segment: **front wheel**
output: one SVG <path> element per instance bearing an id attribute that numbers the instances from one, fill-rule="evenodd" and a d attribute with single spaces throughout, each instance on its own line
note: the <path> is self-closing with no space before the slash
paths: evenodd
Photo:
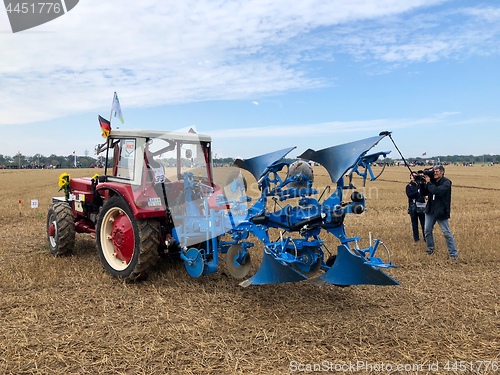
<path id="1" fill-rule="evenodd" d="M 72 209 L 67 202 L 58 202 L 52 204 L 48 210 L 47 219 L 47 236 L 50 252 L 55 255 L 63 255 L 71 253 L 73 251 L 75 244 L 75 227 Z"/>
<path id="2" fill-rule="evenodd" d="M 145 278 L 148 270 L 156 260 L 159 243 L 159 222 L 155 220 L 135 220 L 128 204 L 119 196 L 115 196 L 107 200 L 103 206 L 97 222 L 96 235 L 98 255 L 106 271 L 114 277 L 129 281 L 133 281 Z"/>

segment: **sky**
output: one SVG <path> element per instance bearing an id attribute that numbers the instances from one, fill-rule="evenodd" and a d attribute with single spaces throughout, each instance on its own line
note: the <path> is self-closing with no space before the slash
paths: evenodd
<path id="1" fill-rule="evenodd" d="M 404 157 L 409 159 L 420 156 L 500 154 L 500 3 L 496 1 L 426 0 L 300 0 L 254 0 L 114 1 L 82 0 L 68 13 L 40 26 L 12 34 L 6 11 L 0 10 L 0 155 L 14 156 L 19 152 L 24 155 L 94 155 L 94 147 L 103 141 L 97 119 L 99 115 L 109 119 L 114 91 L 119 95 L 124 121 L 112 117 L 112 128 L 185 131 L 191 127 L 213 138 L 213 156 L 247 158 L 295 145 L 297 156 L 310 147 L 316 150 L 377 135 L 382 131 L 389 131 Z M 391 151 L 390 157 L 400 158 L 390 139 L 384 138 L 376 150 Z"/>

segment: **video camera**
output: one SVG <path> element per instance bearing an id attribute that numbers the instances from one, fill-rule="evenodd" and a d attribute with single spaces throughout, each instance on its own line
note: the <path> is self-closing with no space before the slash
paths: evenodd
<path id="1" fill-rule="evenodd" d="M 417 171 L 417 175 L 415 177 L 415 181 L 419 183 L 426 182 L 425 177 L 426 176 L 430 177 L 431 182 L 434 182 L 434 168 L 428 168 L 421 170 Z"/>

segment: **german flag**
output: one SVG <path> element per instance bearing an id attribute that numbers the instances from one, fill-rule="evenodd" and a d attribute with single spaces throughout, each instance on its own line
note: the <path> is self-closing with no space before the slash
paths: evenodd
<path id="1" fill-rule="evenodd" d="M 107 138 L 109 135 L 111 130 L 111 126 L 109 121 L 99 115 L 98 118 L 100 126 L 102 132 L 102 136 L 103 138 Z"/>

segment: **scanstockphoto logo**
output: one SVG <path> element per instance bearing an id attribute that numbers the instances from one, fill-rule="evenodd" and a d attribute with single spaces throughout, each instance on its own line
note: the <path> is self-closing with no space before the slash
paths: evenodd
<path id="1" fill-rule="evenodd" d="M 20 1 L 4 0 L 5 8 L 7 12 L 12 31 L 14 33 L 29 29 L 51 21 L 65 14 L 74 8 L 78 4 L 79 0 L 61 0 L 49 2 L 33 1 Z"/>

